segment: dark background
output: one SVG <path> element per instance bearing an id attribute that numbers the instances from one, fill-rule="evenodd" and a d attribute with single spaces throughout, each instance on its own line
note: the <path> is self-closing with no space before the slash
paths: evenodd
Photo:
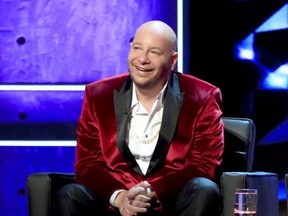
<path id="1" fill-rule="evenodd" d="M 191 39 L 190 66 L 192 73 L 220 87 L 223 93 L 223 106 L 224 116 L 235 116 L 252 118 L 255 122 L 257 127 L 257 141 L 255 155 L 255 170 L 263 170 L 277 172 L 281 179 L 288 170 L 288 159 L 287 155 L 288 139 L 288 124 L 287 120 L 288 114 L 288 89 L 267 89 L 259 88 L 259 83 L 265 74 L 265 68 L 275 69 L 280 65 L 288 62 L 288 56 L 287 29 L 278 30 L 267 32 L 254 34 L 254 52 L 257 54 L 256 61 L 252 61 L 236 58 L 235 49 L 245 37 L 252 33 L 262 24 L 272 16 L 277 11 L 285 5 L 287 5 L 287 1 L 279 0 L 274 1 L 264 0 L 242 1 L 229 1 L 191 1 L 190 6 L 191 27 L 190 32 Z M 285 21 L 288 22 L 288 16 Z M 201 19 L 201 25 L 198 24 Z"/>

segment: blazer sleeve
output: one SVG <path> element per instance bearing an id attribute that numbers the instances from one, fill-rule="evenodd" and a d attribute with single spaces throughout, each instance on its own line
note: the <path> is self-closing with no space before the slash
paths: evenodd
<path id="1" fill-rule="evenodd" d="M 82 109 L 78 122 L 77 135 L 76 156 L 76 160 L 74 165 L 76 176 L 76 181 L 92 190 L 98 195 L 99 195 L 108 203 L 109 199 L 111 195 L 115 190 L 122 189 L 126 189 L 126 186 L 120 181 L 111 175 L 111 168 L 107 167 L 107 164 L 102 151 L 101 144 L 100 127 L 98 119 L 96 115 L 95 107 L 96 103 L 95 95 L 91 93 L 91 88 L 86 87 L 83 100 Z"/>

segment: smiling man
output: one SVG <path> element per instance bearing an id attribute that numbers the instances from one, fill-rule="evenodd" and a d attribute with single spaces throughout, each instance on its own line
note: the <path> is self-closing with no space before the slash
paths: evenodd
<path id="1" fill-rule="evenodd" d="M 76 174 L 76 184 L 70 184 L 60 189 L 57 193 L 57 201 L 55 205 L 59 215 L 120 215 L 125 216 L 140 215 L 187 216 L 220 215 L 220 194 L 218 186 L 214 183 L 215 175 L 215 169 L 220 165 L 224 146 L 222 114 L 221 107 L 222 99 L 220 89 L 196 77 L 174 71 L 178 56 L 176 49 L 177 39 L 175 33 L 168 25 L 161 21 L 149 21 L 138 28 L 132 41 L 128 58 L 129 72 L 124 74 L 94 82 L 86 86 L 82 110 L 78 124 L 75 168 Z"/>

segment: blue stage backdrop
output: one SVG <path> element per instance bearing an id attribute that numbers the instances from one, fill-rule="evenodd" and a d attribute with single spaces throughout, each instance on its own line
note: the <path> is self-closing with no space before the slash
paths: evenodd
<path id="1" fill-rule="evenodd" d="M 97 1 L 82 0 L 64 1 L 39 0 L 25 1 L 15 0 L 17 1 L 0 1 L 0 105 L 0 208 L 1 216 L 28 216 L 26 181 L 29 174 L 42 171 L 73 172 L 73 165 L 75 157 L 75 150 L 74 145 L 64 147 L 65 140 L 75 141 L 75 130 L 83 97 L 83 88 L 70 91 L 68 85 L 81 85 L 110 76 L 122 73 L 127 71 L 127 56 L 129 49 L 129 43 L 137 26 L 148 20 L 156 19 L 165 21 L 177 31 L 177 1 L 171 0 L 167 1 L 157 0 L 150 1 L 142 0 L 127 0 Z M 53 90 L 44 89 L 52 86 L 64 85 L 64 89 Z M 45 141 L 60 141 L 60 146 L 53 146 Z M 33 91 L 30 86 L 37 86 Z M 45 146 L 36 146 L 42 143 Z M 21 84 L 21 89 L 16 88 Z M 23 144 L 23 140 L 28 142 Z"/>

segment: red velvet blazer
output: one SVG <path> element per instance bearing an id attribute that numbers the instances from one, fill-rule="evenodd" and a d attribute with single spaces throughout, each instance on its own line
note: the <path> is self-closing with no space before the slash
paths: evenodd
<path id="1" fill-rule="evenodd" d="M 213 180 L 215 175 L 215 169 L 221 162 L 224 145 L 222 114 L 220 107 L 222 102 L 221 92 L 218 88 L 193 76 L 180 73 L 174 71 L 170 77 L 164 101 L 163 119 L 159 137 L 147 174 L 143 175 L 137 163 L 130 152 L 125 140 L 129 118 L 127 111 L 131 107 L 132 83 L 129 73 L 91 83 L 86 86 L 82 109 L 78 124 L 75 168 L 77 182 L 86 186 L 91 189 L 109 203 L 109 198 L 114 191 L 120 189 L 127 189 L 143 180 L 147 180 L 159 197 L 160 203 L 164 205 L 170 203 L 187 181 L 194 177 L 202 176 Z"/>

